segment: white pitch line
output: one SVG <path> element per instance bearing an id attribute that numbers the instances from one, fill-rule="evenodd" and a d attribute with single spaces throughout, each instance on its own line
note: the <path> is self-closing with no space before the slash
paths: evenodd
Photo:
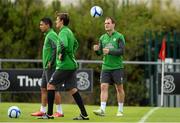
<path id="1" fill-rule="evenodd" d="M 42 121 L 36 122 L 31 121 L 33 122 L 7 122 L 9 121 L 5 122 L 1 122 L 0 120 L 0 123 L 44 123 L 49 120 L 44 120 L 45 122 Z M 137 123 L 135 122 L 117 122 L 119 121 L 115 122 L 86 122 L 82 121 L 82 123 Z M 58 122 L 63 123 L 81 123 L 79 122 L 72 122 L 74 121 L 70 122 L 64 122 L 58 121 L 60 122 L 57 121 L 55 122 L 46 122 L 49 123 L 60 123 Z M 154 122 L 152 123 L 156 123 L 156 122 Z M 160 123 L 158 121 L 157 123 Z"/>
<path id="2" fill-rule="evenodd" d="M 19 122 L 11 122 L 5 121 L 7 122 L 1 122 L 0 120 L 0 123 L 46 123 L 44 122 L 49 123 L 81 123 L 79 122 L 72 122 L 74 121 L 70 122 L 57 122 L 59 121 L 53 122 L 47 122 L 47 119 L 46 121 L 42 122 L 44 121 L 35 122 L 31 121 L 33 122 L 21 122 L 23 121 Z M 120 121 L 114 122 L 86 122 L 82 121 L 82 123 L 138 123 L 134 121 L 130 122 L 126 121 L 128 122 L 118 122 Z M 165 123 L 163 122 L 145 122 L 148 123 Z M 170 123 L 180 123 L 178 122 L 167 122 Z"/>
<path id="3" fill-rule="evenodd" d="M 145 123 L 145 122 L 151 114 L 155 111 L 161 107 L 156 107 L 152 109 L 144 115 L 138 123 Z"/>

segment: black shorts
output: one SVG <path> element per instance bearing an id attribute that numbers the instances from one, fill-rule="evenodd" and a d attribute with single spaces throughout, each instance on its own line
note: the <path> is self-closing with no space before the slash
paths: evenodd
<path id="1" fill-rule="evenodd" d="M 101 70 L 100 81 L 102 83 L 108 83 L 112 85 L 113 84 L 123 84 L 124 82 L 124 69 L 118 69 L 116 70 L 102 71 Z"/>
<path id="2" fill-rule="evenodd" d="M 46 69 L 48 70 L 43 70 L 42 78 L 41 87 L 42 88 L 47 88 L 47 83 L 50 79 L 55 70 L 56 69 Z"/>
<path id="3" fill-rule="evenodd" d="M 76 71 L 77 70 L 56 70 L 51 77 L 50 81 L 49 82 L 49 83 L 57 86 L 57 85 L 61 85 L 64 84 L 64 88 L 65 90 L 69 90 L 75 88 L 77 88 L 77 84 L 75 79 Z"/>

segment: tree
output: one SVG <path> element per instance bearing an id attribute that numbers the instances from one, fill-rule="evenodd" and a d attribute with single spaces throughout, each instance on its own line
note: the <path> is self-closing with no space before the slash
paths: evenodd
<path id="1" fill-rule="evenodd" d="M 7 0 L 3 1 L 0 1 L 0 9 L 1 13 L 0 24 L 1 25 L 0 30 L 0 41 L 1 39 L 0 48 L 1 53 L 0 56 L 2 58 L 31 58 L 31 59 L 41 57 L 36 54 L 40 54 L 41 49 L 39 49 L 41 40 L 42 40 L 41 35 L 38 28 L 39 28 L 38 24 L 43 14 L 44 7 L 42 6 L 43 4 L 41 0 L 32 1 L 30 0 L 17 0 L 13 3 L 10 1 L 5 1 Z"/>
<path id="2" fill-rule="evenodd" d="M 50 17 L 55 21 L 55 12 L 68 12 L 70 15 L 70 27 L 73 31 L 79 42 L 80 46 L 78 50 L 77 58 L 79 59 L 90 60 L 101 59 L 101 57 L 96 56 L 92 49 L 93 44 L 97 43 L 98 39 L 101 34 L 105 33 L 104 28 L 104 20 L 106 16 L 111 16 L 115 18 L 116 22 L 116 30 L 120 32 L 125 35 L 126 43 L 126 51 L 124 59 L 132 61 L 140 60 L 144 61 L 143 57 L 145 53 L 144 42 L 144 31 L 169 32 L 175 31 L 180 32 L 180 16 L 179 11 L 174 9 L 170 4 L 171 3 L 166 4 L 167 9 L 161 9 L 159 1 L 154 0 L 151 7 L 147 7 L 146 3 L 133 4 L 128 1 L 127 4 L 120 4 L 118 0 L 80 0 L 79 6 L 68 5 L 70 6 L 62 6 L 60 0 L 54 0 L 52 4 L 46 5 L 40 0 L 15 0 L 13 4 L 10 0 L 1 0 L 0 3 L 0 49 L 0 58 L 20 58 L 41 59 L 41 51 L 43 43 L 43 36 L 40 32 L 38 28 L 39 22 L 42 17 L 46 16 Z M 140 65 L 126 65 L 127 82 L 125 83 L 126 97 L 126 105 L 140 105 L 141 100 L 147 99 L 147 89 L 145 83 L 145 72 L 144 68 Z M 99 103 L 99 79 L 100 65 L 89 64 L 91 65 L 83 65 L 84 67 L 93 69 L 95 74 L 94 75 L 94 90 L 93 94 L 95 98 L 94 104 Z M 103 11 L 103 16 L 99 18 L 94 18 L 90 16 L 90 8 L 95 5 L 98 5 L 102 7 Z M 35 65 L 24 64 L 20 64 L 12 65 L 7 63 L 2 67 L 6 68 L 11 67 L 11 68 L 38 67 Z M 108 103 L 114 105 L 116 104 L 116 96 L 112 94 L 114 94 L 114 88 L 110 88 L 110 96 L 112 101 Z"/>

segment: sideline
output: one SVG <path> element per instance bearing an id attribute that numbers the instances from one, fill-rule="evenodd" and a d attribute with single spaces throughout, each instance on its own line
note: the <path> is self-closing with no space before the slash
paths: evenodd
<path id="1" fill-rule="evenodd" d="M 145 122 L 152 113 L 160 108 L 161 107 L 156 107 L 154 108 L 153 108 L 144 115 L 138 123 L 145 123 Z"/>
<path id="2" fill-rule="evenodd" d="M 44 121 L 46 122 L 41 121 L 39 122 L 35 122 L 31 121 L 33 122 L 0 122 L 1 123 L 60 123 L 58 122 L 50 122 Z M 84 123 L 138 123 L 136 122 L 81 122 Z M 81 123 L 79 122 L 59 122 L 62 123 Z M 148 123 L 165 123 L 163 122 L 145 122 Z M 170 123 L 180 123 L 178 122 L 167 122 Z"/>

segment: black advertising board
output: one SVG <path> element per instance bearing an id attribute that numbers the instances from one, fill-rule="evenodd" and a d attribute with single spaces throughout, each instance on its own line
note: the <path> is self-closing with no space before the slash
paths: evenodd
<path id="1" fill-rule="evenodd" d="M 164 88 L 163 86 L 164 90 L 163 89 L 164 93 L 165 94 L 180 94 L 180 73 L 164 73 L 164 82 L 163 80 L 164 84 Z M 161 74 L 158 74 L 158 93 L 161 94 Z"/>
<path id="2" fill-rule="evenodd" d="M 42 72 L 43 72 L 42 69 L 29 69 L 15 70 L 11 69 L 13 70 L 0 70 L 0 92 L 31 92 L 40 91 L 41 80 Z M 77 87 L 80 91 L 91 92 L 93 88 L 93 70 L 89 69 L 79 69 L 78 71 L 77 69 L 76 75 Z M 60 88 L 60 91 L 64 91 L 64 84 L 62 84 Z"/>

